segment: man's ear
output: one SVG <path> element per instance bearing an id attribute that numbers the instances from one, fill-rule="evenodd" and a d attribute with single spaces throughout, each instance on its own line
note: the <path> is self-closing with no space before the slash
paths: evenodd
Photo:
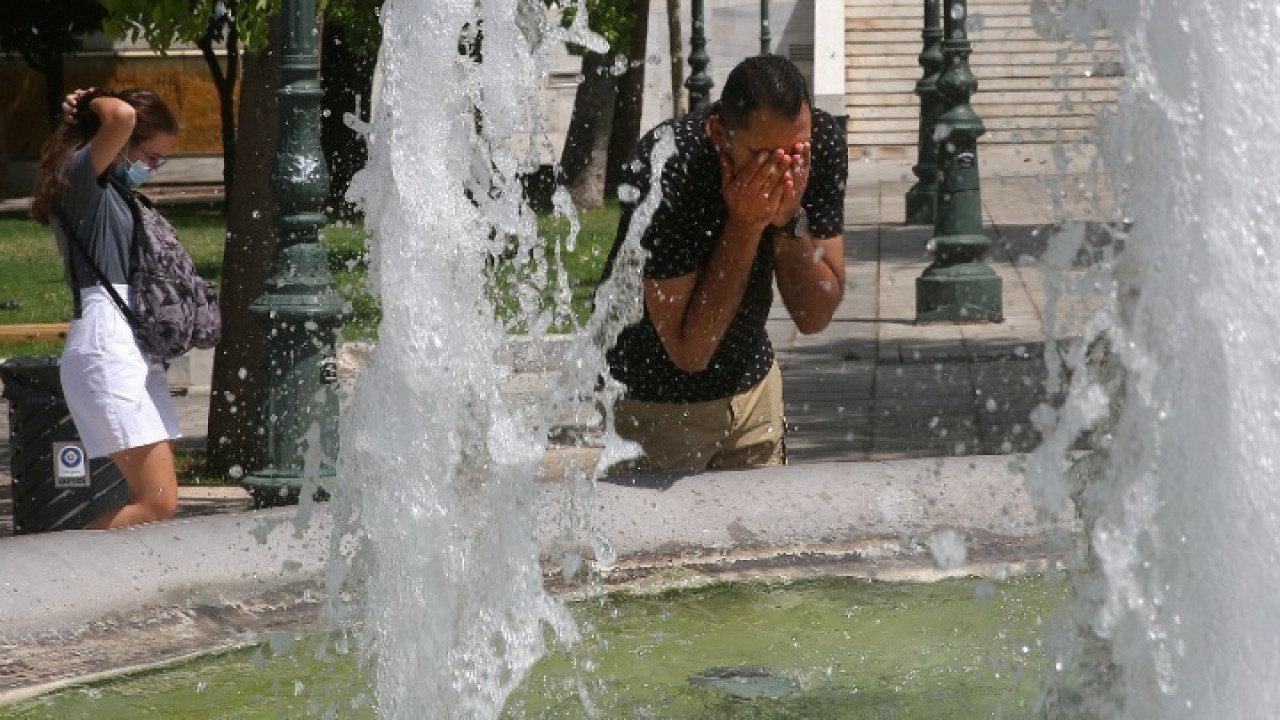
<path id="1" fill-rule="evenodd" d="M 716 113 L 709 116 L 706 127 L 708 134 L 714 144 L 721 153 L 727 153 L 729 150 L 729 139 L 727 130 L 724 125 L 723 121 Z"/>

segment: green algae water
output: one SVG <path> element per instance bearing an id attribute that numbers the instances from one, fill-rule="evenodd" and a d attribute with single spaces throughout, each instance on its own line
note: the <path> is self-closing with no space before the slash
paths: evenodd
<path id="1" fill-rule="evenodd" d="M 847 578 L 725 584 L 641 596 L 616 594 L 570 603 L 571 612 L 584 631 L 584 640 L 573 649 L 559 649 L 542 659 L 507 702 L 504 718 L 826 718 L 1031 717 L 1047 662 L 1042 642 L 1049 617 L 1066 592 L 1065 585 L 1031 575 L 1004 581 L 958 579 L 926 584 L 881 582 Z M 352 653 L 337 652 L 343 643 L 331 637 L 274 642 L 156 672 L 64 691 L 0 711 L 1 718 L 375 718 L 368 680 Z"/>

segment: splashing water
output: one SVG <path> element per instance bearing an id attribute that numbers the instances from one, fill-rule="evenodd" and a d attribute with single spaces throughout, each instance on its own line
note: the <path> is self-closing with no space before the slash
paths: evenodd
<path id="1" fill-rule="evenodd" d="M 1113 33 L 1125 56 L 1126 87 L 1117 113 L 1099 141 L 1121 205 L 1133 222 L 1125 247 L 1106 273 L 1107 302 L 1069 357 L 1069 397 L 1063 409 L 1047 421 L 1047 442 L 1032 459 L 1029 487 L 1051 513 L 1071 496 L 1081 515 L 1089 546 L 1076 559 L 1078 599 L 1073 610 L 1081 640 L 1055 648 L 1061 676 L 1045 702 L 1084 706 L 1092 717 L 1265 717 L 1280 703 L 1280 632 L 1275 632 L 1280 582 L 1280 500 L 1276 474 L 1280 451 L 1280 267 L 1276 217 L 1280 217 L 1280 197 L 1267 169 L 1280 153 L 1280 60 L 1272 47 L 1280 27 L 1280 5 L 1245 0 L 1069 0 L 1057 4 L 1071 37 L 1088 38 L 1098 20 Z M 1092 434 L 1094 453 L 1064 470 L 1063 452 L 1081 432 Z"/>
<path id="2" fill-rule="evenodd" d="M 1280 156 L 1280 121 L 1271 108 L 1280 93 L 1280 61 L 1270 46 L 1280 23 L 1280 7 L 1243 0 L 1036 0 L 1032 8 L 1054 4 L 1071 37 L 1085 40 L 1098 23 L 1111 30 L 1125 53 L 1128 88 L 1100 143 L 1132 229 L 1104 280 L 1108 300 L 1066 357 L 1066 405 L 1040 418 L 1047 442 L 1032 458 L 1029 488 L 1049 513 L 1074 500 L 1090 542 L 1077 558 L 1079 642 L 1053 648 L 1064 677 L 1044 702 L 1086 708 L 1093 717 L 1247 717 L 1277 705 L 1280 633 L 1274 633 L 1274 597 L 1280 597 L 1280 495 L 1272 490 L 1280 438 L 1280 334 L 1276 333 L 1277 251 L 1274 223 L 1280 200 L 1260 165 Z M 390 717 L 492 717 L 543 650 L 547 627 L 567 642 L 575 636 L 569 617 L 543 590 L 530 506 L 546 422 L 523 423 L 498 394 L 506 332 L 493 318 L 479 282 L 494 244 L 515 237 L 524 249 L 537 241 L 532 217 L 520 197 L 519 175 L 524 166 L 512 133 L 538 127 L 536 100 L 547 47 L 568 37 L 598 46 L 581 23 L 567 34 L 511 20 L 530 15 L 514 0 L 392 2 L 383 7 L 386 88 L 370 134 L 370 165 L 354 186 L 376 238 L 374 275 L 384 314 L 379 343 L 345 417 L 336 510 L 340 523 L 329 588 L 358 593 L 363 652 L 373 667 L 379 712 Z M 594 380 L 600 351 L 629 315 L 624 309 L 594 317 L 559 386 L 570 393 Z M 1078 463 L 1064 462 L 1066 449 L 1084 432 L 1098 449 Z M 457 50 L 467 37 L 482 46 L 483 64 Z"/>
<path id="3" fill-rule="evenodd" d="M 535 218 L 522 197 L 520 175 L 532 168 L 532 153 L 514 138 L 542 126 L 538 96 L 548 50 L 568 40 L 602 51 L 602 40 L 586 31 L 586 9 L 579 6 L 574 28 L 549 28 L 541 4 L 514 0 L 391 0 L 382 8 L 384 91 L 369 129 L 370 161 L 350 191 L 366 210 L 367 225 L 374 235 L 371 283 L 384 311 L 378 342 L 341 423 L 340 483 L 333 502 L 337 521 L 329 581 L 333 617 L 357 627 L 363 657 L 372 667 L 378 712 L 385 717 L 496 717 L 509 693 L 542 653 L 549 633 L 571 643 L 576 632 L 564 608 L 544 591 L 533 517 L 535 473 L 544 448 L 547 422 L 527 420 L 507 405 L 498 390 L 509 368 L 498 362 L 509 339 L 485 297 L 486 262 L 509 241 L 525 252 L 538 246 Z M 538 292 L 527 301 L 525 322 L 536 331 L 552 323 L 537 306 Z M 579 350 L 576 372 L 594 380 L 600 366 L 589 350 Z M 605 324 L 595 335 L 617 334 Z M 630 316 L 618 310 L 616 324 Z"/>

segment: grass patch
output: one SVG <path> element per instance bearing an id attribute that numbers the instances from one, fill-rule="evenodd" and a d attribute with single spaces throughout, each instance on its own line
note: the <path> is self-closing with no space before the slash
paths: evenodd
<path id="1" fill-rule="evenodd" d="M 15 309 L 0 310 L 0 324 L 66 323 L 71 321 L 73 312 L 71 294 L 64 282 L 64 267 L 51 230 L 23 215 L 0 215 L 0 304 L 12 301 L 20 306 Z M 226 230 L 225 213 L 218 206 L 182 206 L 166 208 L 162 211 L 174 226 L 202 276 L 216 284 L 221 283 L 223 250 Z M 59 340 L 0 342 L 0 358 L 33 355 L 61 354 L 63 342 Z"/>
<path id="2" fill-rule="evenodd" d="M 333 280 L 335 290 L 344 298 L 347 314 L 340 329 L 341 339 L 349 341 L 375 339 L 381 318 L 381 309 L 376 299 L 368 290 L 369 251 L 370 233 L 360 224 L 341 221 L 325 226 L 321 232 L 321 243 L 328 253 L 329 267 Z"/>
<path id="3" fill-rule="evenodd" d="M 209 464 L 206 452 L 202 450 L 183 450 L 179 449 L 174 452 L 175 469 L 179 485 L 186 486 L 239 486 L 239 482 L 230 476 L 216 471 Z"/>
<path id="4" fill-rule="evenodd" d="M 19 308 L 0 311 L 0 324 L 63 323 L 72 320 L 72 300 L 63 280 L 63 266 L 50 230 L 21 215 L 0 216 L 0 304 L 14 300 Z M 343 340 L 375 340 L 382 311 L 367 287 L 369 260 L 369 233 L 358 223 L 336 222 L 322 229 L 321 242 L 327 252 L 335 289 L 347 303 L 348 314 L 341 332 Z M 495 259 L 487 285 L 498 315 L 516 331 L 524 330 L 514 319 L 519 316 L 519 294 L 532 294 L 539 309 L 546 310 L 553 304 L 547 288 L 554 288 L 558 277 L 552 272 L 545 288 L 535 286 L 538 266 L 553 257 L 551 248 L 561 246 L 569 232 L 569 221 L 545 214 L 538 219 L 540 235 L 547 240 L 546 249 L 539 257 L 513 255 Z M 612 202 L 602 208 L 580 211 L 581 230 L 572 250 L 567 250 L 560 256 L 571 297 L 569 315 L 579 324 L 589 317 L 594 291 L 615 235 L 620 208 Z M 165 207 L 163 211 L 191 254 L 201 275 L 217 285 L 221 283 L 227 217 L 220 205 Z M 60 340 L 0 342 L 0 358 L 33 355 L 58 355 L 63 348 Z M 566 317 L 557 329 L 566 329 Z"/>
<path id="5" fill-rule="evenodd" d="M 512 332 L 526 332 L 523 321 L 529 310 L 540 312 L 555 311 L 560 316 L 552 317 L 551 330 L 561 332 L 584 323 L 592 311 L 595 290 L 615 238 L 620 211 L 616 201 L 599 208 L 579 211 L 580 230 L 571 247 L 566 245 L 571 228 L 568 220 L 544 214 L 538 218 L 539 235 L 545 240 L 540 253 L 520 253 L 515 251 L 499 259 L 492 265 L 488 285 L 489 295 L 498 316 Z M 561 265 L 564 273 L 564 284 L 569 293 L 567 307 L 556 308 L 554 295 L 559 287 Z"/>
<path id="6" fill-rule="evenodd" d="M 71 321 L 72 299 L 64 283 L 62 263 L 50 231 L 26 217 L 0 216 L 0 303 L 16 299 L 20 308 L 0 311 L 0 324 L 58 323 Z M 321 242 L 327 252 L 335 289 L 345 299 L 349 313 L 340 332 L 344 340 L 375 340 L 382 312 L 375 298 L 367 291 L 370 235 L 361 224 L 336 222 L 322 229 Z M 616 231 L 620 208 L 614 202 L 601 208 L 580 212 L 581 229 L 572 249 L 564 248 L 560 259 L 571 296 L 567 318 L 555 329 L 564 331 L 570 323 L 584 323 L 590 313 L 595 290 Z M 538 216 L 539 233 L 546 241 L 541 255 L 495 258 L 487 286 L 498 315 L 520 331 L 518 293 L 528 292 L 539 265 L 554 259 L 554 248 L 563 246 L 570 230 L 569 221 L 551 216 Z M 164 212 L 191 254 L 201 275 L 220 286 L 226 221 L 221 207 L 165 207 Z M 238 485 L 237 481 L 210 468 L 204 450 L 179 450 L 174 458 L 180 485 Z M 0 342 L 0 358 L 37 355 L 60 355 L 63 343 L 59 340 Z M 534 304 L 546 311 L 553 303 L 542 288 L 533 287 Z M 552 272 L 547 287 L 554 287 L 557 276 Z"/>
<path id="7" fill-rule="evenodd" d="M 382 310 L 368 288 L 370 234 L 362 225 L 337 221 L 322 230 L 322 243 L 327 251 L 335 288 L 346 299 L 349 315 L 340 331 L 344 340 L 375 340 Z M 571 296 L 569 313 L 574 322 L 583 323 L 591 312 L 594 293 L 615 236 L 620 210 L 615 201 L 600 208 L 579 211 L 581 227 L 572 249 L 563 249 L 561 260 Z M 499 318 L 510 324 L 513 331 L 520 332 L 525 328 L 516 319 L 521 315 L 519 294 L 535 283 L 540 263 L 554 263 L 554 248 L 562 247 L 570 232 L 569 220 L 549 215 L 539 215 L 538 220 L 539 235 L 545 240 L 542 253 L 536 256 L 515 252 L 494 260 L 486 281 L 490 299 Z M 557 277 L 553 272 L 546 283 L 547 288 L 532 288 L 539 310 L 549 310 L 553 304 L 548 288 L 554 288 Z M 566 330 L 567 319 L 554 329 Z"/>

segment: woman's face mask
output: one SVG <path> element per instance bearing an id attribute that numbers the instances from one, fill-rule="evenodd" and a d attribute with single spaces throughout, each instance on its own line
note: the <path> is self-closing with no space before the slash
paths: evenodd
<path id="1" fill-rule="evenodd" d="M 121 162 L 115 167 L 115 176 L 130 189 L 138 187 L 148 181 L 151 177 L 152 173 L 166 162 L 166 158 L 162 156 L 156 156 L 142 148 L 138 147 L 138 153 L 142 155 L 142 159 L 130 161 L 128 155 L 127 148 L 120 153 Z"/>
<path id="2" fill-rule="evenodd" d="M 131 164 L 126 165 L 127 160 L 118 164 L 115 169 L 115 175 L 127 187 L 131 189 L 135 188 L 145 183 L 150 179 L 152 171 L 146 164 L 141 161 L 135 161 Z"/>

